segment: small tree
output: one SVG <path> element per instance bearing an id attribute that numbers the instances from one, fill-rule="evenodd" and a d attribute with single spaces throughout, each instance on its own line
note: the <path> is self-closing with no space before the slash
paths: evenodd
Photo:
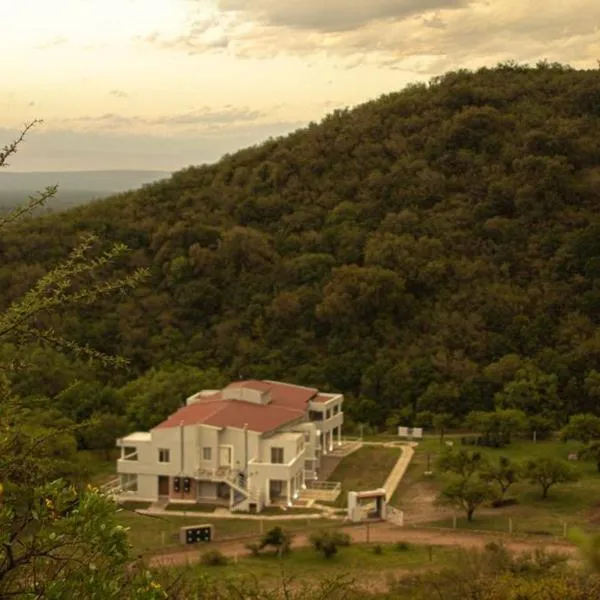
<path id="1" fill-rule="evenodd" d="M 477 476 L 471 477 L 457 477 L 446 486 L 442 491 L 439 500 L 441 503 L 451 505 L 465 512 L 468 521 L 471 522 L 476 509 L 485 502 L 493 498 L 494 494 L 493 488 L 489 482 Z"/>
<path id="2" fill-rule="evenodd" d="M 435 429 L 440 435 L 440 443 L 442 443 L 444 439 L 444 435 L 450 427 L 452 423 L 453 418 L 451 414 L 447 413 L 438 413 L 433 418 L 433 425 Z"/>
<path id="3" fill-rule="evenodd" d="M 443 453 L 438 462 L 438 466 L 441 471 L 454 473 L 466 479 L 485 466 L 487 462 L 480 452 L 473 452 L 463 449 L 457 451 L 449 450 Z"/>
<path id="4" fill-rule="evenodd" d="M 598 472 L 600 472 L 600 440 L 592 442 L 585 448 L 579 453 L 580 457 L 585 460 L 592 460 L 596 463 Z"/>
<path id="5" fill-rule="evenodd" d="M 263 536 L 259 544 L 259 550 L 261 550 L 268 546 L 274 547 L 277 553 L 281 555 L 287 553 L 291 550 L 291 536 L 280 527 L 278 526 L 266 532 Z"/>
<path id="6" fill-rule="evenodd" d="M 340 531 L 327 531 L 323 532 L 316 532 L 310 535 L 310 541 L 314 548 L 318 552 L 322 552 L 325 558 L 328 559 L 332 558 L 338 551 L 338 547 L 350 545 L 351 539 L 349 535 Z"/>
<path id="7" fill-rule="evenodd" d="M 483 435 L 488 444 L 496 446 L 502 446 L 510 443 L 512 435 L 521 433 L 527 428 L 527 420 L 525 414 L 518 410 L 508 409 L 506 410 L 498 410 L 490 412 L 476 411 L 469 413 L 465 423 L 467 427 L 475 432 Z"/>
<path id="8" fill-rule="evenodd" d="M 498 486 L 499 490 L 499 500 L 503 501 L 506 493 L 510 487 L 519 480 L 521 468 L 518 464 L 512 462 L 508 457 L 501 456 L 497 464 L 486 464 L 481 473 L 481 477 L 485 480 Z"/>
<path id="9" fill-rule="evenodd" d="M 561 437 L 564 441 L 571 439 L 580 441 L 586 444 L 592 440 L 600 438 L 600 417 L 589 413 L 584 414 L 579 414 L 571 416 L 567 425 L 561 430 Z"/>
<path id="10" fill-rule="evenodd" d="M 531 483 L 540 485 L 542 489 L 542 498 L 547 498 L 549 490 L 554 484 L 573 482 L 579 480 L 579 474 L 565 461 L 549 457 L 540 457 L 528 461 L 525 468 L 525 475 Z"/>

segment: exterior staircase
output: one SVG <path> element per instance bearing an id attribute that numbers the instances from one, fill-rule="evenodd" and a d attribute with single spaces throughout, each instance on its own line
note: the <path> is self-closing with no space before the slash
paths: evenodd
<path id="1" fill-rule="evenodd" d="M 201 478 L 208 478 L 213 481 L 229 485 L 234 491 L 233 503 L 230 506 L 230 512 L 245 512 L 249 511 L 250 504 L 254 504 L 259 505 L 260 501 L 259 495 L 257 491 L 248 488 L 246 476 L 244 473 L 227 467 L 221 467 L 217 469 L 197 469 L 197 476 Z"/>

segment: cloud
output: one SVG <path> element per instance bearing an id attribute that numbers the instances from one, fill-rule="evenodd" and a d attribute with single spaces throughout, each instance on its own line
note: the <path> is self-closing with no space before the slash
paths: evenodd
<path id="1" fill-rule="evenodd" d="M 219 0 L 218 5 L 223 12 L 234 12 L 249 20 L 256 21 L 264 25 L 332 33 L 354 30 L 376 21 L 397 21 L 441 9 L 455 9 L 467 6 L 470 0 L 286 0 Z"/>
<path id="2" fill-rule="evenodd" d="M 221 13 L 206 20 L 191 23 L 186 33 L 175 39 L 165 40 L 158 37 L 152 41 L 164 48 L 187 51 L 192 54 L 225 49 L 232 55 L 243 58 L 268 59 L 278 55 L 301 56 L 308 60 L 325 56 L 337 60 L 343 67 L 371 66 L 410 70 L 415 73 L 433 75 L 447 69 L 494 64 L 499 61 L 513 59 L 522 62 L 534 62 L 540 59 L 571 63 L 575 66 L 593 66 L 600 53 L 600 3 L 596 0 L 576 0 L 546 3 L 542 11 L 538 0 L 286 0 L 217 0 Z"/>
<path id="3" fill-rule="evenodd" d="M 61 46 L 66 45 L 69 41 L 66 36 L 61 35 L 57 35 L 46 40 L 39 44 L 39 45 L 35 47 L 39 50 L 47 50 Z"/>
<path id="4" fill-rule="evenodd" d="M 56 123 L 59 128 L 93 130 L 131 131 L 164 129 L 180 131 L 186 129 L 208 133 L 223 131 L 232 128 L 238 129 L 246 124 L 264 121 L 269 113 L 244 107 L 235 107 L 231 105 L 227 105 L 222 108 L 201 107 L 190 111 L 153 117 L 149 117 L 137 115 L 125 115 L 112 112 L 96 115 L 64 119 Z"/>
<path id="5" fill-rule="evenodd" d="M 128 93 L 122 90 L 116 89 L 114 89 L 109 91 L 109 95 L 116 98 L 124 98 L 128 97 Z"/>

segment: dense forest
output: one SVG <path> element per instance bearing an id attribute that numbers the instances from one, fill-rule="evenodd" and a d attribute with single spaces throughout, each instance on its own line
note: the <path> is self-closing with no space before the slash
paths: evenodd
<path id="1" fill-rule="evenodd" d="M 150 278 L 130 294 L 53 320 L 52 326 L 79 343 L 129 358 L 131 367 L 116 375 L 44 348 L 35 350 L 34 367 L 13 376 L 14 390 L 32 406 L 44 405 L 75 421 L 104 415 L 111 435 L 118 429 L 152 427 L 195 390 L 242 377 L 279 379 L 346 393 L 349 419 L 379 427 L 433 413 L 449 413 L 460 421 L 469 411 L 516 407 L 529 415 L 544 415 L 559 428 L 570 414 L 600 410 L 600 70 L 580 71 L 546 62 L 532 68 L 509 63 L 483 70 L 453 72 L 349 110 L 340 110 L 288 136 L 225 156 L 217 164 L 187 168 L 160 182 L 62 213 L 28 220 L 4 232 L 0 240 L 2 301 L 7 305 L 68 254 L 82 232 L 92 231 L 108 242 L 124 242 L 132 249 L 117 269 L 150 268 Z M 12 346 L 3 346 L 3 358 L 14 359 Z"/>

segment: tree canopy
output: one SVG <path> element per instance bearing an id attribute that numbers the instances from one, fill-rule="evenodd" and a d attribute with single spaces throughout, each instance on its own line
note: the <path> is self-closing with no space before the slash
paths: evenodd
<path id="1" fill-rule="evenodd" d="M 151 427 L 179 402 L 183 389 L 164 406 L 151 412 L 153 390 L 137 392 L 136 378 L 161 388 L 160 370 L 166 365 L 181 365 L 180 380 L 190 394 L 211 378 L 200 375 L 195 386 L 191 368 L 218 374 L 217 382 L 244 377 L 279 379 L 346 393 L 349 418 L 381 427 L 393 413 L 410 420 L 418 413 L 447 414 L 462 420 L 470 411 L 517 410 L 560 428 L 571 413 L 598 413 L 600 358 L 600 201 L 597 191 L 600 174 L 600 125 L 598 73 L 543 63 L 531 68 L 509 63 L 476 71 L 456 71 L 347 110 L 339 110 L 297 132 L 223 157 L 217 164 L 190 167 L 156 183 L 56 215 L 47 215 L 14 225 L 0 240 L 3 309 L 65 258 L 83 231 L 132 249 L 128 255 L 114 257 L 118 276 L 145 267 L 151 275 L 115 306 L 103 299 L 38 325 L 57 337 L 130 359 L 130 370 L 115 376 L 91 371 L 85 362 L 63 365 L 53 381 L 97 383 L 91 404 L 105 385 L 118 395 L 118 412 L 136 426 Z M 53 401 L 64 391 L 41 380 L 25 386 L 17 373 L 12 384 Z M 81 411 L 90 417 L 99 407 L 90 405 Z M 70 405 L 68 413 L 79 420 L 76 408 Z M 11 358 L 9 343 L 0 352 Z"/>

